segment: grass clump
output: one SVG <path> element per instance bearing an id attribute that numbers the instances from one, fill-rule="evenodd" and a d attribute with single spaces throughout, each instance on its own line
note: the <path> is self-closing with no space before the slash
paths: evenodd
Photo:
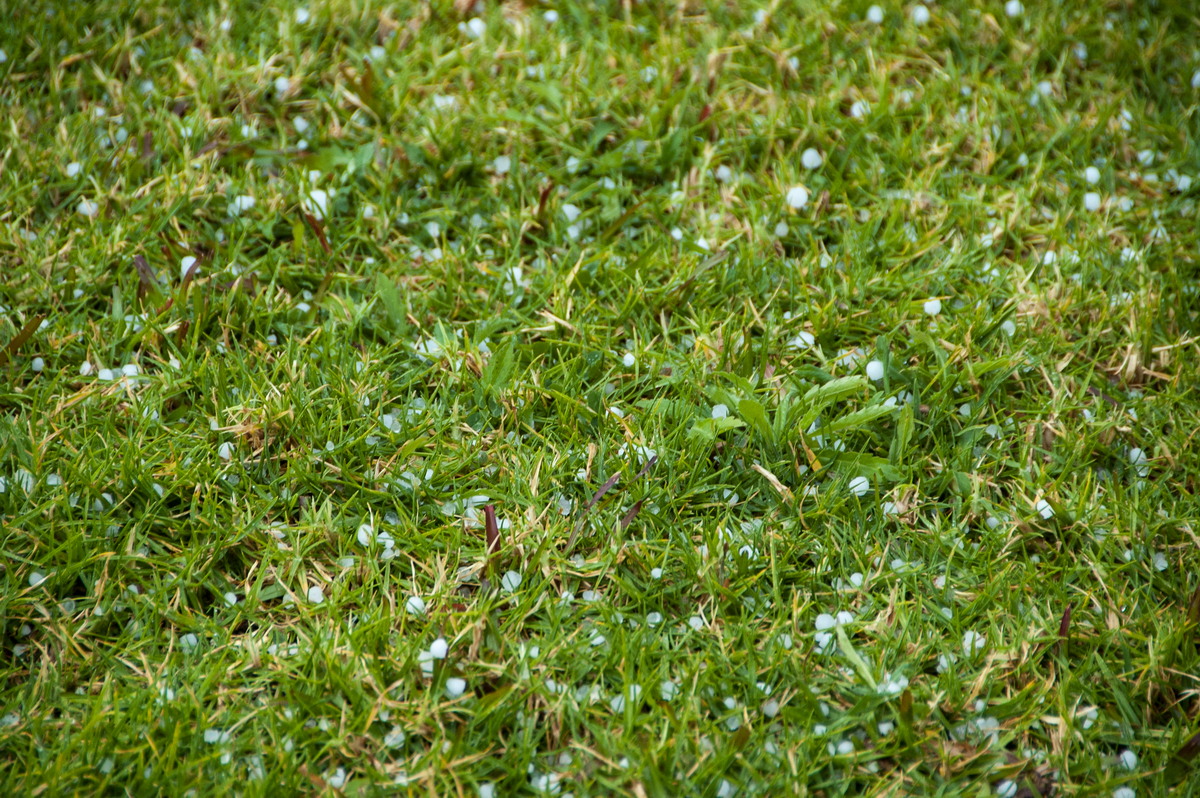
<path id="1" fill-rule="evenodd" d="M 1196 458 L 1200 406 L 1197 188 L 1200 92 L 1194 21 L 1173 6 L 803 3 L 206 4 L 181 11 L 164 3 L 112 3 L 39 9 L 0 27 L 0 98 L 7 107 L 0 233 L 0 521 L 3 531 L 0 771 L 16 792 L 575 794 L 1155 794 L 1195 790 Z"/>

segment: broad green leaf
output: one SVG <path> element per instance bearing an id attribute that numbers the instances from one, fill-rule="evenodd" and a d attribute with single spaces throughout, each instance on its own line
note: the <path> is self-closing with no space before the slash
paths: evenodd
<path id="1" fill-rule="evenodd" d="M 729 430 L 744 427 L 745 423 L 737 418 L 726 417 L 702 419 L 694 423 L 688 434 L 689 437 L 696 438 L 707 441 L 715 440 L 721 434 Z"/>
<path id="2" fill-rule="evenodd" d="M 515 360 L 511 340 L 509 340 L 494 351 L 482 371 L 481 381 L 487 391 L 494 395 L 507 387 L 513 372 Z"/>
<path id="3" fill-rule="evenodd" d="M 738 412 L 741 417 L 766 440 L 773 443 L 774 439 L 773 431 L 765 409 L 759 401 L 747 398 L 738 402 Z"/>
<path id="4" fill-rule="evenodd" d="M 407 326 L 405 306 L 395 282 L 380 271 L 376 278 L 375 285 L 375 292 L 384 308 L 388 319 L 396 330 L 402 330 Z"/>
<path id="5" fill-rule="evenodd" d="M 869 666 L 854 648 L 843 627 L 839 625 L 835 629 L 840 649 L 845 657 L 849 660 L 865 683 L 873 690 L 877 689 L 877 685 Z"/>
<path id="6" fill-rule="evenodd" d="M 829 467 L 851 474 L 883 479 L 887 481 L 898 481 L 902 476 L 901 472 L 884 458 L 863 453 L 841 452 L 831 452 L 826 450 L 819 453 L 819 459 Z"/>
<path id="7" fill-rule="evenodd" d="M 889 415 L 895 412 L 895 408 L 883 405 L 875 405 L 843 415 L 823 427 L 820 432 L 825 435 L 852 429 L 863 426 L 878 418 Z"/>
<path id="8" fill-rule="evenodd" d="M 912 404 L 908 403 L 901 409 L 897 429 L 890 448 L 889 461 L 894 465 L 899 465 L 905 455 L 914 430 L 915 422 L 915 412 Z"/>
<path id="9" fill-rule="evenodd" d="M 825 406 L 840 399 L 851 395 L 863 389 L 867 384 L 866 378 L 859 376 L 848 376 L 835 379 L 822 385 L 815 386 L 805 393 L 801 400 L 806 404 Z"/>

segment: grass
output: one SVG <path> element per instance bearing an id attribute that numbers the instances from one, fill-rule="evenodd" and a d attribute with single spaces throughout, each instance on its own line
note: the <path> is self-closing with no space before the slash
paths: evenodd
<path id="1" fill-rule="evenodd" d="M 939 2 L 920 26 L 908 6 L 886 5 L 877 25 L 864 2 L 483 4 L 477 8 L 342 0 L 308 5 L 119 3 L 51 5 L 0 24 L 0 99 L 6 108 L 0 191 L 0 522 L 2 533 L 0 778 L 17 794 L 413 793 L 451 795 L 1108 795 L 1195 793 L 1197 682 L 1196 430 L 1200 428 L 1198 19 L 1182 4 L 1031 4 L 1009 17 L 1002 3 Z"/>

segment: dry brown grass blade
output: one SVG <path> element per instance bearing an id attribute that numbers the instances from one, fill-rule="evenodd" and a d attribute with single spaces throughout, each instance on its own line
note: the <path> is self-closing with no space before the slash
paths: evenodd
<path id="1" fill-rule="evenodd" d="M 29 340 L 41 325 L 42 321 L 46 318 L 45 315 L 38 315 L 31 318 L 5 347 L 0 352 L 0 366 L 6 364 L 12 356 L 18 352 L 21 346 Z"/>

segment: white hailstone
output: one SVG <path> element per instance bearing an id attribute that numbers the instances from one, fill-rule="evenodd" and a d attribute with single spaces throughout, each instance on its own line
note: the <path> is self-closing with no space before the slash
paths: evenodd
<path id="1" fill-rule="evenodd" d="M 802 331 L 787 342 L 788 346 L 793 348 L 804 349 L 812 347 L 815 342 L 815 337 L 810 332 Z"/>
<path id="2" fill-rule="evenodd" d="M 1005 320 L 1001 325 L 1001 329 L 1006 335 L 1010 337 L 1016 333 L 1016 324 L 1011 320 Z"/>
<path id="3" fill-rule="evenodd" d="M 495 785 L 490 782 L 486 782 L 479 785 L 477 789 L 477 794 L 478 798 L 495 798 Z M 549 11 L 545 14 L 550 14 L 554 12 Z"/>
<path id="4" fill-rule="evenodd" d="M 867 10 L 866 19 L 873 24 L 881 24 L 884 19 L 884 13 L 882 8 L 877 5 L 873 5 Z"/>
<path id="5" fill-rule="evenodd" d="M 415 595 L 410 597 L 406 600 L 405 607 L 406 611 L 412 615 L 421 615 L 425 613 L 427 605 L 425 601 L 420 597 Z"/>
<path id="6" fill-rule="evenodd" d="M 102 381 L 111 381 L 115 379 L 114 373 L 111 369 L 101 368 L 97 373 L 98 379 Z"/>
<path id="7" fill-rule="evenodd" d="M 406 734 L 399 726 L 394 726 L 384 737 L 383 741 L 384 747 L 393 748 L 397 748 L 403 745 L 406 740 Z"/>
<path id="8" fill-rule="evenodd" d="M 857 476 L 850 480 L 849 485 L 849 490 L 855 495 L 861 497 L 867 494 L 870 489 L 870 482 L 865 476 Z"/>
<path id="9" fill-rule="evenodd" d="M 82 168 L 81 164 L 78 162 L 70 162 L 65 169 L 65 173 L 67 177 L 72 178 L 76 176 L 81 172 Z"/>
<path id="10" fill-rule="evenodd" d="M 1087 192 L 1084 196 L 1084 206 L 1086 210 L 1093 212 L 1098 211 L 1101 206 L 1101 197 L 1099 193 L 1095 192 Z"/>
<path id="11" fill-rule="evenodd" d="M 1144 451 L 1140 448 L 1132 448 L 1129 453 L 1129 460 L 1139 477 L 1147 477 L 1149 473 L 1148 459 Z"/>
<path id="12" fill-rule="evenodd" d="M 788 190 L 786 197 L 786 201 L 789 206 L 795 209 L 802 209 L 807 205 L 809 198 L 809 192 L 804 186 L 794 186 Z"/>
<path id="13" fill-rule="evenodd" d="M 652 579 L 658 580 L 662 578 L 663 574 L 663 570 L 659 567 L 651 568 L 650 575 Z"/>
<path id="14" fill-rule="evenodd" d="M 1018 0 L 1009 0 L 1005 4 L 1005 12 L 1008 17 L 1013 18 L 1020 17 L 1024 10 L 1023 4 Z"/>
<path id="15" fill-rule="evenodd" d="M 467 22 L 465 26 L 465 31 L 470 38 L 477 39 L 481 38 L 486 31 L 486 23 L 478 17 L 474 17 Z"/>
<path id="16" fill-rule="evenodd" d="M 574 223 L 581 214 L 581 209 L 576 205 L 569 203 L 565 203 L 561 209 L 563 216 L 567 219 L 568 223 Z"/>
<path id="17" fill-rule="evenodd" d="M 1118 758 L 1121 766 L 1125 769 L 1131 771 L 1136 770 L 1138 763 L 1138 757 L 1134 751 L 1127 749 L 1123 749 Z"/>
<path id="18" fill-rule="evenodd" d="M 227 212 L 229 216 L 234 217 L 253 208 L 255 204 L 254 197 L 247 195 L 240 195 L 235 197 L 228 205 Z"/>
<path id="19" fill-rule="evenodd" d="M 940 315 L 942 308 L 942 304 L 940 299 L 935 298 L 926 301 L 923 305 L 923 309 L 926 314 L 932 316 Z"/>
<path id="20" fill-rule="evenodd" d="M 986 638 L 982 635 L 972 630 L 969 630 L 963 634 L 962 643 L 962 647 L 964 654 L 969 656 L 983 648 L 986 642 Z"/>
<path id="21" fill-rule="evenodd" d="M 348 776 L 344 768 L 339 767 L 329 776 L 328 781 L 329 786 L 335 790 L 339 790 L 343 788 L 347 780 Z M 296 14 L 299 15 L 302 10 L 307 15 L 306 9 L 299 9 Z"/>
<path id="22" fill-rule="evenodd" d="M 433 659 L 445 659 L 448 653 L 448 642 L 443 638 L 438 638 L 430 645 L 429 652 Z"/>
<path id="23" fill-rule="evenodd" d="M 63 478 L 58 474 L 54 473 L 47 476 L 46 481 L 47 486 L 56 487 L 63 485 Z"/>
<path id="24" fill-rule="evenodd" d="M 30 587 L 37 587 L 43 583 L 47 578 L 47 576 L 41 572 L 37 571 L 30 572 L 28 579 L 28 583 Z"/>
<path id="25" fill-rule="evenodd" d="M 296 8 L 295 15 L 295 19 L 297 23 L 302 25 L 307 23 L 311 20 L 311 15 L 309 9 L 305 7 Z"/>
<path id="26" fill-rule="evenodd" d="M 733 178 L 733 172 L 727 165 L 721 165 L 715 170 L 714 174 L 715 178 L 718 182 L 725 183 L 731 182 Z"/>
<path id="27" fill-rule="evenodd" d="M 180 273 L 181 279 L 185 279 L 188 273 L 196 263 L 198 259 L 193 256 L 186 256 L 180 260 Z"/>
<path id="28" fill-rule="evenodd" d="M 911 17 L 914 24 L 918 26 L 922 26 L 926 24 L 930 21 L 931 15 L 929 9 L 922 4 L 918 3 L 912 10 Z"/>
<path id="29" fill-rule="evenodd" d="M 1035 509 L 1042 518 L 1048 520 L 1054 517 L 1055 513 L 1053 508 L 1046 499 L 1038 499 Z"/>
<path id="30" fill-rule="evenodd" d="M 850 108 L 850 114 L 852 118 L 860 119 L 866 116 L 870 110 L 869 104 L 864 100 L 859 99 L 855 101 Z"/>
<path id="31" fill-rule="evenodd" d="M 726 418 L 728 415 L 728 407 L 724 404 L 717 404 L 712 407 L 711 412 L 711 418 L 715 419 Z"/>
<path id="32" fill-rule="evenodd" d="M 683 232 L 680 228 L 676 227 L 670 231 L 671 237 L 676 241 L 681 241 L 683 238 Z"/>
<path id="33" fill-rule="evenodd" d="M 238 595 L 231 591 L 223 593 L 223 600 L 227 606 L 232 607 L 238 603 Z"/>
<path id="34" fill-rule="evenodd" d="M 1099 182 L 1101 178 L 1101 174 L 1098 168 L 1094 166 L 1090 166 L 1085 169 L 1085 179 L 1087 183 L 1093 185 Z"/>
<path id="35" fill-rule="evenodd" d="M 624 366 L 628 368 L 632 368 L 636 364 L 636 360 L 635 356 L 631 353 L 626 352 L 622 358 L 622 362 Z"/>
<path id="36" fill-rule="evenodd" d="M 0 63 L 4 63 L 8 61 L 8 56 L 5 50 L 0 49 Z"/>
<path id="37" fill-rule="evenodd" d="M 359 526 L 356 533 L 356 537 L 360 545 L 366 547 L 370 546 L 374 539 L 375 535 L 373 526 L 367 522 Z"/>
<path id="38" fill-rule="evenodd" d="M 231 442 L 225 441 L 227 442 L 222 442 L 218 448 L 218 457 L 223 460 L 228 461 L 232 459 L 234 452 L 234 447 Z"/>
<path id="39" fill-rule="evenodd" d="M 283 97 L 291 88 L 291 82 L 289 78 L 284 76 L 279 76 L 273 82 L 273 86 L 277 96 Z"/>
<path id="40" fill-rule="evenodd" d="M 311 189 L 303 201 L 303 206 L 305 210 L 319 220 L 324 220 L 327 214 L 330 196 L 324 189 Z"/>
<path id="41" fill-rule="evenodd" d="M 519 572 L 512 570 L 508 570 L 503 576 L 501 580 L 501 587 L 507 592 L 513 592 L 519 587 L 522 581 L 522 576 Z"/>
<path id="42" fill-rule="evenodd" d="M 869 379 L 873 381 L 878 381 L 883 379 L 885 374 L 884 366 L 880 360 L 870 360 L 866 366 L 866 373 Z"/>
<path id="43" fill-rule="evenodd" d="M 99 204 L 87 199 L 82 199 L 77 206 L 77 212 L 81 215 L 88 218 L 95 218 L 99 213 Z"/>
<path id="44" fill-rule="evenodd" d="M 1003 780 L 996 785 L 995 791 L 997 798 L 1015 798 L 1018 791 L 1018 786 L 1013 780 Z"/>
<path id="45" fill-rule="evenodd" d="M 453 677 L 446 680 L 445 691 L 448 698 L 453 699 L 457 699 L 463 695 L 467 686 L 466 680 L 458 677 Z"/>
<path id="46" fill-rule="evenodd" d="M 193 633 L 186 633 L 180 637 L 179 642 L 180 648 L 183 652 L 188 653 L 195 651 L 199 645 L 199 639 L 197 635 Z"/>
<path id="47" fill-rule="evenodd" d="M 789 232 L 789 228 L 786 222 L 780 221 L 774 226 L 774 233 L 776 237 L 781 238 L 785 237 Z"/>
<path id="48" fill-rule="evenodd" d="M 823 158 L 818 150 L 814 148 L 808 148 L 802 153 L 801 162 L 805 169 L 814 170 L 820 167 L 823 162 Z"/>
<path id="49" fill-rule="evenodd" d="M 230 731 L 219 729 L 206 729 L 203 734 L 203 739 L 208 744 L 228 743 L 232 738 Z"/>
<path id="50" fill-rule="evenodd" d="M 1152 564 L 1155 569 L 1160 572 L 1166 571 L 1169 566 L 1169 562 L 1166 556 L 1160 552 L 1156 552 L 1152 557 Z"/>
<path id="51" fill-rule="evenodd" d="M 548 24 L 553 24 L 558 21 L 559 17 L 558 12 L 552 9 L 544 12 L 543 17 L 544 21 Z"/>
<path id="52" fill-rule="evenodd" d="M 822 632 L 834 628 L 839 625 L 839 619 L 828 613 L 821 613 L 816 617 L 814 624 L 817 631 Z"/>
<path id="53" fill-rule="evenodd" d="M 43 371 L 45 366 L 45 362 L 43 358 L 39 357 L 35 357 L 31 362 L 31 370 L 38 374 Z"/>
<path id="54" fill-rule="evenodd" d="M 494 159 L 492 163 L 492 170 L 498 175 L 505 175 L 511 170 L 511 158 L 505 155 L 501 155 Z"/>
<path id="55" fill-rule="evenodd" d="M 1112 794 L 1112 798 L 1136 798 L 1136 793 L 1132 787 L 1122 786 L 1114 790 Z"/>
<path id="56" fill-rule="evenodd" d="M 387 51 L 383 46 L 375 45 L 369 49 L 369 59 L 374 62 L 382 61 L 386 59 L 387 55 Z"/>
<path id="57" fill-rule="evenodd" d="M 323 589 L 318 585 L 313 585 L 307 589 L 307 600 L 313 604 L 319 604 L 324 602 L 325 596 Z"/>

